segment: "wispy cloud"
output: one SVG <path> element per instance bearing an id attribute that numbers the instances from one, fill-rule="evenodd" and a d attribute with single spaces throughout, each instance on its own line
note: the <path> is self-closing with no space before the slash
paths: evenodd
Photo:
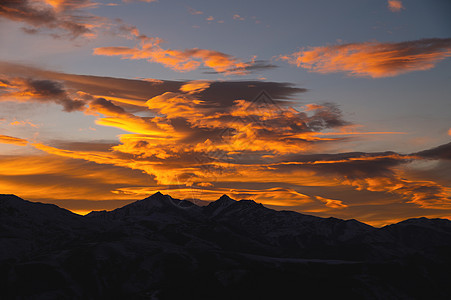
<path id="1" fill-rule="evenodd" d="M 40 127 L 39 126 L 35 124 L 28 120 L 15 120 L 11 122 L 10 121 L 9 125 L 14 126 L 28 126 L 36 128 Z"/>
<path id="2" fill-rule="evenodd" d="M 203 12 L 199 10 L 197 10 L 193 8 L 188 8 L 188 12 L 193 15 L 199 15 L 203 14 Z"/>
<path id="3" fill-rule="evenodd" d="M 133 47 L 99 47 L 94 49 L 93 55 L 118 56 L 124 59 L 144 59 L 150 62 L 160 63 L 164 66 L 180 72 L 192 71 L 202 66 L 208 67 L 219 73 L 241 75 L 250 73 L 247 68 L 251 67 L 253 63 L 246 63 L 231 55 L 215 50 L 195 48 L 183 49 L 167 49 L 162 46 L 163 40 L 157 37 L 149 37 L 140 33 L 136 26 L 126 24 L 120 19 L 112 20 L 87 13 L 83 9 L 94 7 L 100 4 L 87 0 L 63 0 L 59 1 L 41 0 L 34 1 L 22 0 L 7 0 L 0 3 L 0 17 L 27 24 L 31 28 L 24 28 L 25 32 L 32 34 L 40 33 L 43 28 L 50 29 L 51 36 L 76 38 L 82 36 L 91 38 L 97 36 L 100 31 L 114 33 L 127 39 L 136 41 L 137 45 Z M 209 16 L 206 21 L 213 21 L 215 17 Z M 202 13 L 192 9 L 192 13 L 197 14 Z M 144 2 L 155 2 L 152 0 L 140 0 Z"/>
<path id="4" fill-rule="evenodd" d="M 120 188 L 126 188 L 138 185 L 145 181 L 150 185 L 156 185 L 151 177 L 139 171 L 134 171 L 129 168 L 123 168 L 106 164 L 97 164 L 84 160 L 76 160 L 54 155 L 0 155 L 0 190 L 13 192 L 30 200 L 39 200 L 52 201 L 59 199 L 61 204 L 65 207 L 79 209 L 75 200 L 102 200 L 139 199 L 139 196 L 114 194 L 110 192 Z M 91 148 L 105 148 L 109 146 L 91 142 L 87 146 Z M 83 208 L 89 210 L 98 207 L 94 202 Z M 70 199 L 74 205 L 67 205 L 64 201 Z M 73 148 L 82 151 L 82 147 L 76 144 Z M 59 145 L 69 147 L 69 145 Z"/>
<path id="5" fill-rule="evenodd" d="M 28 141 L 20 138 L 3 135 L 0 135 L 0 143 L 17 145 L 18 146 L 26 146 L 28 143 Z"/>
<path id="6" fill-rule="evenodd" d="M 451 39 L 447 39 L 431 38 L 404 42 L 392 43 L 369 42 L 307 48 L 292 54 L 280 57 L 281 59 L 297 66 L 314 72 L 323 73 L 329 73 L 344 72 L 351 76 L 362 77 L 371 77 L 376 78 L 394 76 L 414 71 L 428 70 L 433 68 L 440 61 L 451 56 Z"/>
<path id="7" fill-rule="evenodd" d="M 245 61 L 244 66 L 233 67 L 225 71 L 226 74 L 227 73 L 235 73 L 237 72 L 241 74 L 256 72 L 273 69 L 278 68 L 278 66 L 269 62 L 270 61 L 260 60 L 256 60 L 254 57 L 250 62 L 246 62 Z M 218 74 L 225 73 L 223 72 L 213 71 L 209 70 L 202 73 L 206 74 Z"/>
<path id="8" fill-rule="evenodd" d="M 230 55 L 218 51 L 205 49 L 194 48 L 181 50 L 165 49 L 161 46 L 163 42 L 160 38 L 151 38 L 139 35 L 139 45 L 132 47 L 101 47 L 94 49 L 94 55 L 114 56 L 118 56 L 124 59 L 132 59 L 130 60 L 144 59 L 150 62 L 159 63 L 167 67 L 177 71 L 184 72 L 191 71 L 196 69 L 203 65 L 221 73 L 234 74 L 243 74 L 247 73 L 245 68 L 250 66 L 249 64 L 242 62 L 238 59 Z"/>

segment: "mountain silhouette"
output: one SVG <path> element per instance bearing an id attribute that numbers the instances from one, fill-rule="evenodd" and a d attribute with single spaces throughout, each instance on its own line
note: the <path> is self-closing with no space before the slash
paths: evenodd
<path id="1" fill-rule="evenodd" d="M 378 228 L 353 220 L 322 218 L 290 211 L 276 211 L 250 200 L 237 201 L 225 195 L 205 206 L 199 206 L 189 201 L 176 199 L 159 193 L 111 211 L 96 211 L 82 217 L 55 205 L 30 202 L 13 195 L 0 195 L 0 299 L 288 299 L 344 297 L 352 299 L 451 299 L 451 294 L 451 220 L 417 218 Z"/>

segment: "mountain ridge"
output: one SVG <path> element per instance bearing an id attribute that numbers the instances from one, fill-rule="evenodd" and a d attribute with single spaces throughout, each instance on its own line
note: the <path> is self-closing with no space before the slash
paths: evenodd
<path id="1" fill-rule="evenodd" d="M 182 200 L 173 198 L 168 194 L 164 194 L 159 191 L 152 195 L 140 200 L 135 201 L 121 207 L 111 210 L 94 210 L 84 216 L 90 216 L 106 212 L 106 213 L 115 211 L 131 205 L 135 205 L 144 201 L 155 199 L 155 196 L 162 197 L 167 197 L 180 203 L 184 203 L 188 207 L 193 205 L 198 207 L 198 205 L 194 203 L 187 199 Z M 353 218 L 349 219 L 342 219 L 334 217 L 319 217 L 288 210 L 281 210 L 279 211 L 291 212 L 296 214 L 300 214 L 306 216 L 310 216 L 315 218 L 328 219 L 333 219 L 345 221 L 355 221 L 376 228 L 380 228 L 409 221 L 410 220 L 442 220 L 451 222 L 449 219 L 443 218 L 435 218 L 419 217 L 409 218 L 398 222 L 385 225 L 381 227 L 375 227 L 366 223 Z M 199 206 L 200 207 L 217 206 L 217 204 L 227 200 L 226 204 L 221 204 L 222 207 L 227 206 L 236 202 L 245 201 L 242 203 L 254 203 L 264 207 L 271 210 L 278 211 L 267 207 L 262 204 L 249 199 L 245 199 L 237 200 L 233 199 L 226 194 L 224 194 L 216 200 L 210 202 L 204 206 Z M 0 198 L 5 195 L 6 194 L 0 194 Z M 11 195 L 21 199 L 23 199 L 19 197 L 11 194 Z M 232 200 L 229 203 L 228 200 Z"/>
<path id="2" fill-rule="evenodd" d="M 339 295 L 358 299 L 421 298 L 449 299 L 451 293 L 449 268 L 451 268 L 451 221 L 444 219 L 414 218 L 379 228 L 351 219 L 323 218 L 290 211 L 276 211 L 250 200 L 234 200 L 225 195 L 205 206 L 199 206 L 187 200 L 180 200 L 159 193 L 110 211 L 96 211 L 84 216 L 77 215 L 56 206 L 30 202 L 13 195 L 0 195 L 0 298 L 67 299 L 131 298 L 136 299 L 246 299 L 258 297 L 263 299 L 290 298 L 293 293 L 299 293 L 299 283 L 305 296 L 325 298 Z M 324 282 L 328 282 L 329 290 L 320 289 Z"/>
<path id="3" fill-rule="evenodd" d="M 414 224 L 418 225 L 423 224 L 425 225 L 431 222 L 442 222 L 451 224 L 451 220 L 444 218 L 435 218 L 419 217 L 409 218 L 398 222 L 385 225 L 381 227 L 375 227 L 355 219 L 342 219 L 334 217 L 319 217 L 288 210 L 275 210 L 267 207 L 262 204 L 249 199 L 236 200 L 223 193 L 221 197 L 214 201 L 209 202 L 207 205 L 199 206 L 189 200 L 182 200 L 173 198 L 168 194 L 164 194 L 159 191 L 141 200 L 135 201 L 118 208 L 111 210 L 94 210 L 83 216 L 72 212 L 55 204 L 39 202 L 29 201 L 13 194 L 0 194 L 0 205 L 6 201 L 4 200 L 13 200 L 17 203 L 27 203 L 32 205 L 36 205 L 50 207 L 64 211 L 75 216 L 88 217 L 98 216 L 104 214 L 110 214 L 122 210 L 130 211 L 130 208 L 135 208 L 135 210 L 144 209 L 160 208 L 164 205 L 172 204 L 175 207 L 183 208 L 196 207 L 209 207 L 210 210 L 218 208 L 224 209 L 234 204 L 239 203 L 244 204 L 245 202 L 249 206 L 258 206 L 276 212 L 286 212 L 324 220 L 335 220 L 351 222 L 354 221 L 375 228 L 384 228 L 392 225 L 401 224 Z M 215 215 L 219 213 L 219 211 L 215 211 Z"/>

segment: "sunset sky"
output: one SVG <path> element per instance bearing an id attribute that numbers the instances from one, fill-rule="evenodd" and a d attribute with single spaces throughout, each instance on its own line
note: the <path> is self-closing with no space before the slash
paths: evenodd
<path id="1" fill-rule="evenodd" d="M 17 195 L 27 200 L 53 203 L 81 214 L 94 210 L 113 209 L 159 191 L 181 199 L 217 200 L 224 193 L 235 199 L 252 199 L 274 209 L 286 209 L 324 217 L 351 218 L 379 226 L 414 217 L 451 218 L 451 4 L 449 0 L 344 0 L 291 1 L 65 0 L 0 0 L 0 193 Z"/>

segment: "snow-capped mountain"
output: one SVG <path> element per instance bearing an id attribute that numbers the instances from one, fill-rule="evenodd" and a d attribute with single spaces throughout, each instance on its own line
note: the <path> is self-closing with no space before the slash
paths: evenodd
<path id="1" fill-rule="evenodd" d="M 289 211 L 276 211 L 250 200 L 234 200 L 225 195 L 205 206 L 198 206 L 190 202 L 157 193 L 149 197 L 109 212 L 93 212 L 83 217 L 53 205 L 29 202 L 12 195 L 0 195 L 0 299 L 11 299 L 274 299 L 291 299 L 295 295 L 309 298 L 344 297 L 363 299 L 401 299 L 420 298 L 449 299 L 451 295 L 449 270 L 451 266 L 451 221 L 442 219 L 412 219 L 378 229 L 358 221 L 316 217 Z"/>

